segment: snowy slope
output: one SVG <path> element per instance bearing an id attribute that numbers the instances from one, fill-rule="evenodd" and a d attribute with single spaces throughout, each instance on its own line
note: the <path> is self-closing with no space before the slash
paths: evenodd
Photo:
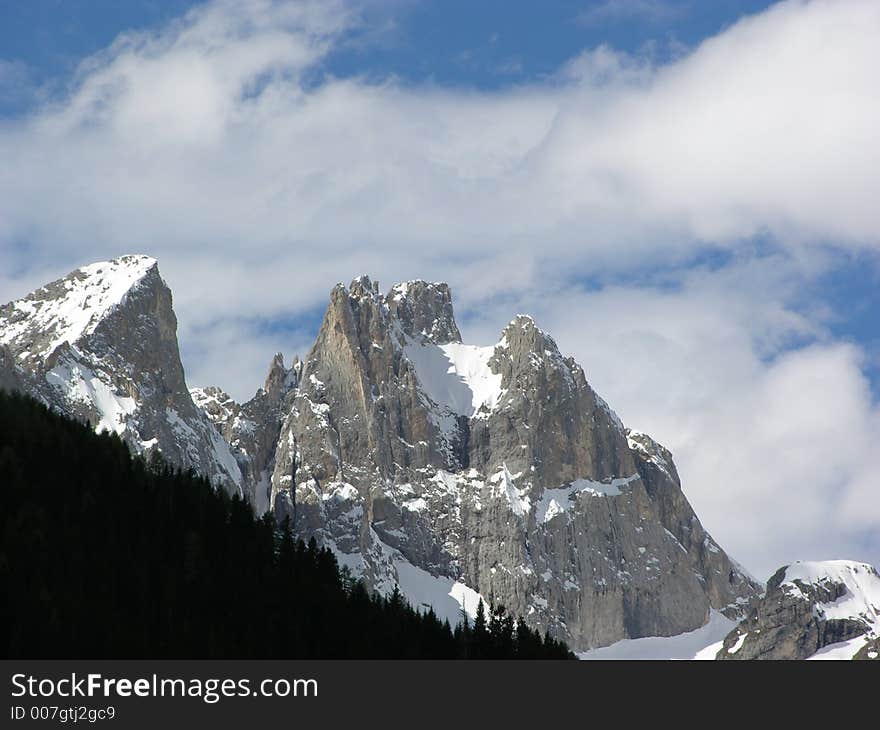
<path id="1" fill-rule="evenodd" d="M 845 594 L 833 602 L 816 604 L 816 611 L 827 620 L 840 619 L 850 619 L 864 621 L 874 635 L 880 634 L 880 576 L 875 568 L 869 564 L 842 560 L 835 561 L 797 562 L 787 567 L 781 585 L 789 594 L 805 596 L 804 586 L 839 584 L 845 586 Z"/>
<path id="2" fill-rule="evenodd" d="M 875 568 L 869 564 L 842 560 L 837 561 L 799 562 L 787 567 L 781 587 L 791 595 L 805 597 L 810 586 L 844 586 L 845 592 L 833 602 L 817 602 L 813 608 L 816 615 L 826 620 L 851 620 L 865 623 L 865 634 L 851 639 L 826 646 L 807 659 L 814 660 L 850 659 L 870 641 L 880 635 L 880 576 Z"/>
<path id="3" fill-rule="evenodd" d="M 110 311 L 124 302 L 129 293 L 156 264 L 156 260 L 146 255 L 129 255 L 110 261 L 96 263 L 80 268 L 63 279 L 39 289 L 24 299 L 11 303 L 11 312 L 4 312 L 3 326 L 0 330 L 0 343 L 17 352 L 19 359 L 45 358 L 64 342 L 74 344 L 81 338 L 93 333 L 98 325 Z"/>
<path id="4" fill-rule="evenodd" d="M 720 648 L 723 640 L 736 625 L 736 621 L 727 618 L 719 612 L 713 610 L 706 625 L 693 631 L 670 637 L 649 637 L 619 641 L 609 646 L 596 649 L 579 654 L 579 659 L 590 660 L 712 660 Z"/>
<path id="5" fill-rule="evenodd" d="M 413 607 L 422 610 L 432 607 L 440 620 L 448 620 L 453 626 L 460 622 L 463 610 L 471 621 L 476 617 L 478 603 L 482 599 L 488 612 L 489 603 L 478 593 L 462 582 L 446 576 L 435 576 L 400 557 L 395 563 L 401 591 Z"/>
<path id="6" fill-rule="evenodd" d="M 91 369 L 85 364 L 70 358 L 64 360 L 46 373 L 46 380 L 64 394 L 69 402 L 93 408 L 99 414 L 95 426 L 96 431 L 105 431 L 122 434 L 128 429 L 128 420 L 137 410 L 137 404 L 134 398 L 120 394 L 105 382 Z"/>
<path id="7" fill-rule="evenodd" d="M 859 651 L 870 641 L 871 637 L 866 634 L 849 640 L 828 645 L 824 647 L 805 660 L 809 661 L 829 661 L 852 660 Z"/>
<path id="8" fill-rule="evenodd" d="M 126 255 L 113 260 L 90 264 L 38 289 L 22 299 L 0 307 L 0 343 L 11 355 L 22 372 L 27 373 L 26 383 L 18 387 L 66 414 L 89 423 L 97 430 L 119 434 L 135 454 L 157 449 L 173 464 L 198 471 L 234 492 L 241 492 L 241 472 L 229 446 L 202 410 L 195 406 L 186 387 L 176 336 L 177 319 L 173 312 L 170 291 L 159 274 L 156 260 L 146 255 Z"/>
<path id="9" fill-rule="evenodd" d="M 429 342 L 419 343 L 411 340 L 403 347 L 407 358 L 413 363 L 422 389 L 436 404 L 445 407 L 454 414 L 470 418 L 484 415 L 495 408 L 503 393 L 501 386 L 502 375 L 493 372 L 489 364 L 496 346 L 485 347 L 461 344 L 456 342 L 438 345 Z"/>

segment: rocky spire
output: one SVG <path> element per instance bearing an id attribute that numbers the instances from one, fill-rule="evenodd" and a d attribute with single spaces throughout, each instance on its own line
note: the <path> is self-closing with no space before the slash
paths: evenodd
<path id="1" fill-rule="evenodd" d="M 497 344 L 484 347 L 461 344 L 448 286 L 419 281 L 396 285 L 383 298 L 377 283 L 365 276 L 331 291 L 330 303 L 279 435 L 272 481 L 279 517 L 292 515 L 292 499 L 296 498 L 298 535 L 311 535 L 333 546 L 343 563 L 354 565 L 370 586 L 381 591 L 399 584 L 406 593 L 405 567 L 452 578 L 505 604 L 511 611 L 582 649 L 636 636 L 679 633 L 702 626 L 712 609 L 736 612 L 756 588 L 706 535 L 681 493 L 670 455 L 651 442 L 646 459 L 629 441 L 621 420 L 590 386 L 580 365 L 561 354 L 555 342 L 526 315 L 517 316 L 504 330 Z M 664 472 L 649 471 L 661 457 L 669 461 Z M 293 454 L 297 456 L 296 485 L 291 480 Z"/>
<path id="2" fill-rule="evenodd" d="M 436 344 L 445 344 L 453 342 L 461 342 L 461 336 L 454 318 L 451 290 L 446 283 L 432 283 L 420 280 L 397 284 L 392 287 L 385 299 L 391 315 L 399 321 L 404 331 L 413 338 L 426 339 Z"/>
<path id="3" fill-rule="evenodd" d="M 268 370 L 263 389 L 269 401 L 274 404 L 278 404 L 286 393 L 293 387 L 295 387 L 297 378 L 296 367 L 299 361 L 296 359 L 292 368 L 290 369 L 285 368 L 283 354 L 279 352 L 275 354 Z"/>

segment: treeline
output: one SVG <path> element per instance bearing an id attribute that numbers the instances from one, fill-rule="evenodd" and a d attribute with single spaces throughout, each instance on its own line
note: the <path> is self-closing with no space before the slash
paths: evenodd
<path id="1" fill-rule="evenodd" d="M 565 645 L 537 634 L 497 607 L 453 628 L 433 613 L 413 610 L 397 591 L 387 597 L 372 594 L 340 570 L 332 551 L 295 540 L 287 524 L 278 527 L 269 516 L 257 520 L 246 501 L 223 494 L 198 475 L 172 470 L 160 460 L 135 459 L 116 435 L 95 435 L 87 425 L 59 416 L 30 398 L 0 392 L 0 650 L 6 658 L 570 658 Z"/>

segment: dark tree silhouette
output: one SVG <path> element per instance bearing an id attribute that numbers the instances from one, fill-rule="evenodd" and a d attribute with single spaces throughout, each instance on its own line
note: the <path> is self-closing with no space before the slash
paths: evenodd
<path id="1" fill-rule="evenodd" d="M 203 477 L 173 469 L 158 453 L 134 459 L 117 435 L 96 435 L 88 425 L 59 416 L 32 399 L 0 392 L 0 652 L 7 658 L 568 658 L 565 646 L 538 634 L 495 607 L 488 627 L 482 603 L 472 629 L 467 619 L 453 629 L 431 610 L 421 611 L 409 606 L 397 588 L 388 598 L 370 592 L 338 567 L 334 554 L 311 539 L 307 545 L 296 539 L 289 519 L 277 526 L 270 513 L 256 519 L 248 502 L 216 490 Z"/>

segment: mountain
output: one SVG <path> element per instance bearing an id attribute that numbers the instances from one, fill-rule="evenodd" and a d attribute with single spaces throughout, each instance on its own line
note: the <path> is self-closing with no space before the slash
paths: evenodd
<path id="1" fill-rule="evenodd" d="M 383 296 L 377 284 L 366 277 L 335 287 L 316 342 L 301 365 L 297 387 L 287 393 L 271 479 L 272 503 L 279 518 L 291 517 L 297 533 L 332 547 L 340 561 L 382 593 L 397 585 L 414 601 L 432 604 L 440 614 L 454 619 L 461 607 L 472 612 L 480 594 L 581 650 L 627 637 L 676 634 L 705 625 L 713 608 L 737 616 L 757 587 L 706 533 L 684 496 L 670 453 L 646 435 L 627 430 L 609 407 L 590 387 L 581 367 L 561 355 L 554 341 L 526 315 L 512 320 L 493 347 L 462 344 L 448 286 L 421 281 L 398 284 Z"/>
<path id="2" fill-rule="evenodd" d="M 367 276 L 334 288 L 316 341 L 304 360 L 287 367 L 280 353 L 272 358 L 263 387 L 242 405 L 217 386 L 188 388 L 180 359 L 171 294 L 153 258 L 127 256 L 81 268 L 0 309 L 0 389 L 27 393 L 57 412 L 118 436 L 135 455 L 161 454 L 168 463 L 201 474 L 226 493 L 246 499 L 258 515 L 271 511 L 280 523 L 288 519 L 296 536 L 329 549 L 346 574 L 361 578 L 375 596 L 392 595 L 397 586 L 415 608 L 428 608 L 455 626 L 463 611 L 474 617 L 479 599 L 504 607 L 536 629 L 564 641 L 584 658 L 855 658 L 876 659 L 880 653 L 880 577 L 871 565 L 847 561 L 797 563 L 781 568 L 762 589 L 706 532 L 684 495 L 671 453 L 648 435 L 625 427 L 609 405 L 591 388 L 582 366 L 562 355 L 553 339 L 528 316 L 517 315 L 488 347 L 462 343 L 448 285 L 417 280 L 395 285 L 386 294 Z"/>
<path id="3" fill-rule="evenodd" d="M 287 368 L 279 354 L 272 360 L 264 386 L 247 402 L 239 405 L 219 387 L 187 388 L 179 356 L 171 295 L 152 258 L 129 256 L 85 267 L 0 310 L 0 386 L 27 391 L 59 411 L 119 434 L 136 454 L 158 449 L 170 463 L 195 470 L 230 492 L 243 494 L 260 514 L 271 507 L 278 519 L 291 518 L 296 535 L 330 548 L 344 567 L 382 595 L 398 586 L 413 604 L 430 604 L 441 618 L 457 622 L 462 609 L 473 615 L 481 595 L 580 651 L 638 637 L 672 636 L 700 629 L 718 614 L 737 620 L 760 588 L 707 534 L 685 498 L 671 454 L 649 436 L 627 428 L 588 383 L 585 372 L 530 317 L 518 315 L 487 348 L 463 343 L 454 316 L 451 291 L 446 284 L 415 281 L 395 285 L 385 294 L 367 276 L 334 288 L 316 341 L 305 359 Z"/>
<path id="4" fill-rule="evenodd" d="M 0 386 L 27 392 L 60 412 L 89 422 L 97 429 L 117 433 L 134 453 L 145 454 L 158 450 L 168 461 L 203 474 L 232 493 L 241 493 L 244 479 L 227 443 L 201 409 L 195 406 L 186 386 L 176 336 L 177 321 L 173 311 L 171 292 L 160 276 L 155 259 L 135 255 L 82 267 L 19 300 L 0 307 Z"/>
<path id="5" fill-rule="evenodd" d="M 766 591 L 750 609 L 745 620 L 726 637 L 717 655 L 720 660 L 767 659 L 880 659 L 880 576 L 875 568 L 869 564 L 840 560 L 817 562 L 798 562 L 780 569 L 768 581 Z"/>

